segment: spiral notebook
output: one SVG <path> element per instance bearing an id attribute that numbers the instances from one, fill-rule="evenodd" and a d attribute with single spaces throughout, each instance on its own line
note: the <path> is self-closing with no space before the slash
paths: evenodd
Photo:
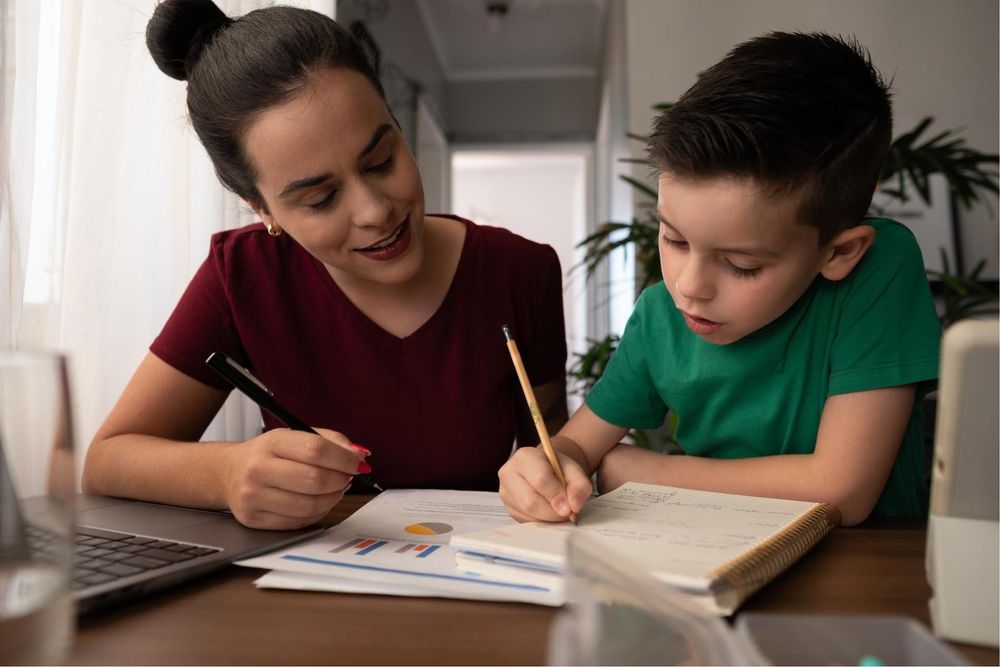
<path id="1" fill-rule="evenodd" d="M 562 578 L 566 561 L 566 547 L 571 531 L 585 531 L 612 553 L 618 553 L 662 582 L 687 595 L 701 607 L 719 615 L 731 615 L 743 601 L 790 566 L 840 523 L 840 512 L 829 504 L 754 497 L 635 483 L 628 483 L 613 491 L 590 500 L 579 515 L 577 525 L 529 523 L 454 535 L 450 544 L 456 551 L 456 565 L 465 572 L 516 582 L 558 581 Z"/>

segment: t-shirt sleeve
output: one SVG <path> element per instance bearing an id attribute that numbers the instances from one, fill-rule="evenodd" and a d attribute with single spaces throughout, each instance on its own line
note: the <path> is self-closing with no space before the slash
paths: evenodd
<path id="1" fill-rule="evenodd" d="M 856 268 L 844 302 L 832 351 L 828 395 L 833 395 L 910 384 L 920 384 L 925 392 L 938 374 L 940 326 L 926 276 L 920 249 L 911 232 L 901 225 L 891 224 L 878 229 L 876 240 L 861 264 Z"/>
<path id="2" fill-rule="evenodd" d="M 205 361 L 212 352 L 222 352 L 239 363 L 247 364 L 246 355 L 234 323 L 224 282 L 225 268 L 224 254 L 220 244 L 213 239 L 212 250 L 192 279 L 159 335 L 150 346 L 150 351 L 163 361 L 183 373 L 205 384 L 223 390 L 232 389 L 227 383 L 208 367 Z"/>
<path id="3" fill-rule="evenodd" d="M 545 246 L 543 250 L 543 260 L 537 263 L 538 268 L 530 286 L 525 288 L 527 292 L 536 295 L 531 304 L 532 312 L 525 321 L 532 324 L 530 341 L 526 341 L 525 349 L 520 349 L 527 373 L 533 385 L 540 385 L 555 381 L 565 381 L 567 351 L 562 294 L 562 272 L 557 254 L 551 247 Z"/>
<path id="4" fill-rule="evenodd" d="M 663 423 L 667 409 L 652 380 L 646 353 L 649 331 L 647 331 L 648 308 L 654 295 L 648 287 L 638 301 L 627 323 L 619 343 L 604 372 L 585 399 L 587 406 L 600 418 L 619 427 L 651 429 L 660 427 Z"/>

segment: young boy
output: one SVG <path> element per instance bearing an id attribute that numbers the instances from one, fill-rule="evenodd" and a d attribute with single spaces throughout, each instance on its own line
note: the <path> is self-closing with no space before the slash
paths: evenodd
<path id="1" fill-rule="evenodd" d="M 774 33 L 742 43 L 700 77 L 672 108 L 657 117 L 647 151 L 659 173 L 660 261 L 664 281 L 643 291 L 606 372 L 568 423 L 553 439 L 568 484 L 562 488 L 538 448 L 521 448 L 500 471 L 500 494 L 514 519 L 559 521 L 580 510 L 591 493 L 590 475 L 596 471 L 601 491 L 634 481 L 742 494 L 829 502 L 840 508 L 844 525 L 856 524 L 870 515 L 922 518 L 926 512 L 928 490 L 923 476 L 921 402 L 937 375 L 940 330 L 917 243 L 907 228 L 887 219 L 864 219 L 892 138 L 890 94 L 863 47 L 828 35 Z M 668 406 L 679 418 L 675 436 L 687 456 L 667 456 L 618 443 L 630 428 L 658 428 Z"/>

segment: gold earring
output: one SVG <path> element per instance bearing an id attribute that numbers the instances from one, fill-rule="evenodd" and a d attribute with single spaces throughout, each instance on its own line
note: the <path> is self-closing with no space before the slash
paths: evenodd
<path id="1" fill-rule="evenodd" d="M 280 227 L 271 223 L 272 222 L 262 221 L 266 228 L 269 235 L 273 237 L 277 237 L 281 235 L 282 231 Z"/>

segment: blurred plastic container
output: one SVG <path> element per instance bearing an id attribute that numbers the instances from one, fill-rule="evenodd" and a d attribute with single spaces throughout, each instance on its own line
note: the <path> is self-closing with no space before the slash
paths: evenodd
<path id="1" fill-rule="evenodd" d="M 906 617 L 885 615 L 815 615 L 756 613 L 739 614 L 735 626 L 736 632 L 745 641 L 753 645 L 767 663 L 775 665 L 961 665 L 969 662 L 937 639 L 917 621 Z"/>
<path id="2" fill-rule="evenodd" d="M 903 616 L 778 614 L 755 612 L 739 613 L 734 627 L 619 556 L 610 553 L 585 533 L 574 532 L 568 544 L 566 592 L 568 604 L 554 622 L 549 639 L 548 665 L 866 665 L 960 665 L 969 663 L 914 620 Z"/>
<path id="3" fill-rule="evenodd" d="M 738 636 L 723 619 L 713 615 L 619 556 L 611 554 L 585 533 L 574 532 L 568 544 L 566 586 L 568 605 L 558 616 L 550 634 L 548 660 L 551 665 L 765 665 L 750 643 Z"/>

